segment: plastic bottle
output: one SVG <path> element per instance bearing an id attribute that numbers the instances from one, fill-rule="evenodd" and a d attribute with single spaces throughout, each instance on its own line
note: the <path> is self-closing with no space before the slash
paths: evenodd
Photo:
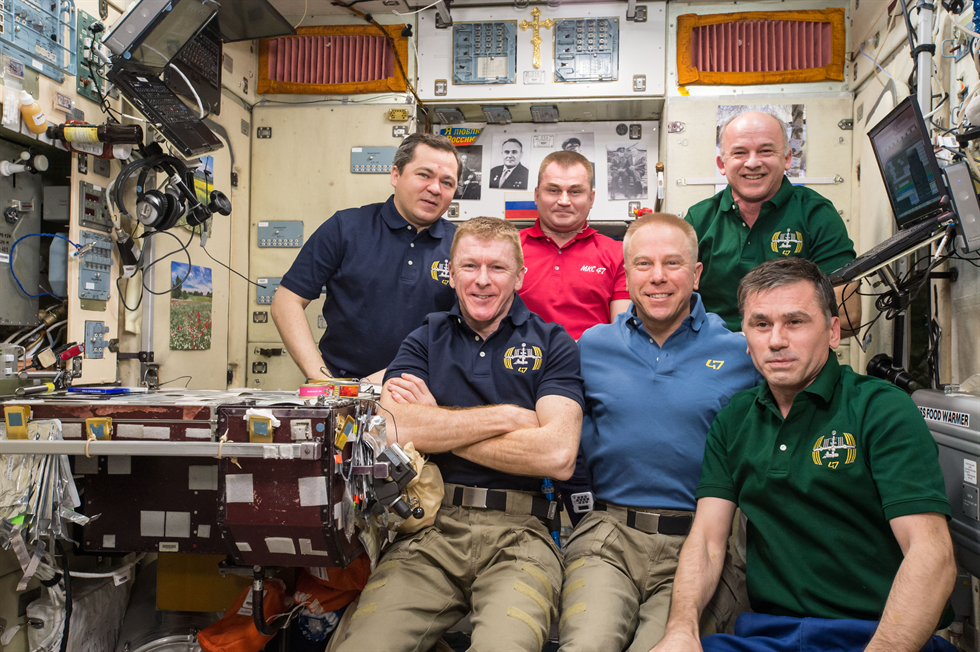
<path id="1" fill-rule="evenodd" d="M 52 125 L 47 128 L 47 137 L 71 143 L 90 143 L 127 144 L 138 145 L 143 142 L 143 131 L 141 125 L 126 125 L 109 123 L 101 125 L 94 125 L 73 121 L 60 125 Z"/>
<path id="2" fill-rule="evenodd" d="M 40 106 L 29 92 L 22 90 L 20 100 L 21 104 L 20 109 L 23 119 L 29 130 L 34 134 L 39 135 L 45 133 L 47 126 L 46 119 Z"/>

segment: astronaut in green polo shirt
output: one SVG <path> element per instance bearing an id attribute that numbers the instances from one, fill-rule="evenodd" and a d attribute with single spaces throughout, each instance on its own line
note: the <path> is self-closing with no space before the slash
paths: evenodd
<path id="1" fill-rule="evenodd" d="M 932 633 L 939 625 L 956 577 L 956 566 L 946 520 L 950 513 L 935 442 L 910 397 L 888 382 L 858 374 L 839 363 L 832 351 L 840 342 L 840 325 L 830 281 L 813 263 L 801 258 L 782 258 L 761 264 L 741 281 L 737 297 L 750 355 L 766 383 L 737 394 L 719 414 L 708 433 L 693 527 L 680 556 L 665 639 L 653 650 L 698 650 L 698 619 L 719 580 L 734 510 L 739 506 L 747 516 L 747 589 L 753 611 L 738 617 L 734 635 L 712 635 L 699 641 L 705 652 L 733 651 L 802 652 L 819 650 L 885 652 L 956 649 Z"/>
<path id="2" fill-rule="evenodd" d="M 743 276 L 765 260 L 787 257 L 803 257 L 816 263 L 826 274 L 855 259 L 855 251 L 843 221 L 831 202 L 810 188 L 792 185 L 783 173 L 791 168 L 792 155 L 785 123 L 768 113 L 750 111 L 738 115 L 723 125 L 721 133 L 721 154 L 715 162 L 730 184 L 723 191 L 692 206 L 684 218 L 695 227 L 699 243 L 699 258 L 704 266 L 701 291 L 706 310 L 721 315 L 732 332 L 741 329 L 736 300 L 737 285 Z M 841 305 L 842 296 L 849 299 L 841 311 L 842 336 L 851 336 L 861 323 L 861 303 L 854 284 L 837 290 L 837 302 Z"/>

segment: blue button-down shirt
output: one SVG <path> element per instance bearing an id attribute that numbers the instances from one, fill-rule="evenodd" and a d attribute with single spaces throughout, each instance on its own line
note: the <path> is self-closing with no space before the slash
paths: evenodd
<path id="1" fill-rule="evenodd" d="M 448 268 L 450 248 L 456 226 L 441 218 L 421 233 L 398 213 L 392 197 L 387 202 L 340 211 L 321 225 L 305 244 L 290 269 L 282 279 L 281 285 L 305 299 L 313 300 L 320 296 L 323 285 L 328 289 L 322 311 L 328 327 L 320 340 L 319 349 L 331 373 L 343 377 L 363 377 L 386 367 L 394 357 L 403 339 L 421 325 L 428 312 L 451 309 L 456 296 L 449 286 Z"/>
<path id="2" fill-rule="evenodd" d="M 584 405 L 578 351 L 574 341 L 560 325 L 546 322 L 529 310 L 515 293 L 513 304 L 496 331 L 485 340 L 467 325 L 457 305 L 447 312 L 430 314 L 422 327 L 408 336 L 386 372 L 385 381 L 404 373 L 412 374 L 424 380 L 438 405 L 446 407 L 475 407 L 510 403 L 533 411 L 539 398 L 550 395 L 563 396 Z M 539 491 L 542 483 L 537 479 L 503 473 L 463 459 L 451 453 L 432 454 L 446 482 L 490 488 Z"/>
<path id="3" fill-rule="evenodd" d="M 716 414 L 736 392 L 758 385 L 761 378 L 750 360 L 744 335 L 730 332 L 718 315 L 706 313 L 699 294 L 692 294 L 691 313 L 660 347 L 645 330 L 633 306 L 608 325 L 598 325 L 588 330 L 579 341 L 586 400 L 586 410 L 581 443 L 596 498 L 621 505 L 678 510 L 695 510 L 694 492 L 699 479 L 707 432 Z"/>

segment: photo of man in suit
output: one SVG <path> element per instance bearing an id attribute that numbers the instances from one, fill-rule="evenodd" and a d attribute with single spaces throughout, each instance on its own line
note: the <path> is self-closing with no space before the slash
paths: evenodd
<path id="1" fill-rule="evenodd" d="M 489 187 L 493 189 L 515 189 L 526 190 L 528 186 L 528 168 L 521 164 L 523 153 L 523 144 L 515 138 L 509 138 L 503 142 L 501 150 L 503 165 L 492 167 Z"/>

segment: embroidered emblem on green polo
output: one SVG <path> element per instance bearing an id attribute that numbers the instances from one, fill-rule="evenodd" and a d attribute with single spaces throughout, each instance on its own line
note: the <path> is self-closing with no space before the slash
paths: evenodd
<path id="1" fill-rule="evenodd" d="M 852 463 L 856 458 L 856 443 L 853 435 L 845 432 L 842 436 L 838 436 L 836 429 L 829 438 L 819 437 L 813 446 L 812 455 L 813 462 L 817 465 L 823 465 L 823 460 L 827 460 L 827 467 L 834 469 L 839 465 L 840 451 L 846 451 L 844 465 Z"/>
<path id="2" fill-rule="evenodd" d="M 778 232 L 774 233 L 771 239 L 771 248 L 773 252 L 788 256 L 791 254 L 798 254 L 802 251 L 803 245 L 803 237 L 801 232 L 787 229 L 785 232 Z"/>
<path id="3" fill-rule="evenodd" d="M 522 343 L 520 347 L 511 347 L 507 349 L 504 355 L 504 364 L 506 368 L 512 370 L 516 368 L 522 374 L 526 372 L 530 366 L 532 370 L 538 370 L 541 366 L 543 358 L 543 354 L 542 349 L 536 346 L 527 347 L 526 343 Z"/>

